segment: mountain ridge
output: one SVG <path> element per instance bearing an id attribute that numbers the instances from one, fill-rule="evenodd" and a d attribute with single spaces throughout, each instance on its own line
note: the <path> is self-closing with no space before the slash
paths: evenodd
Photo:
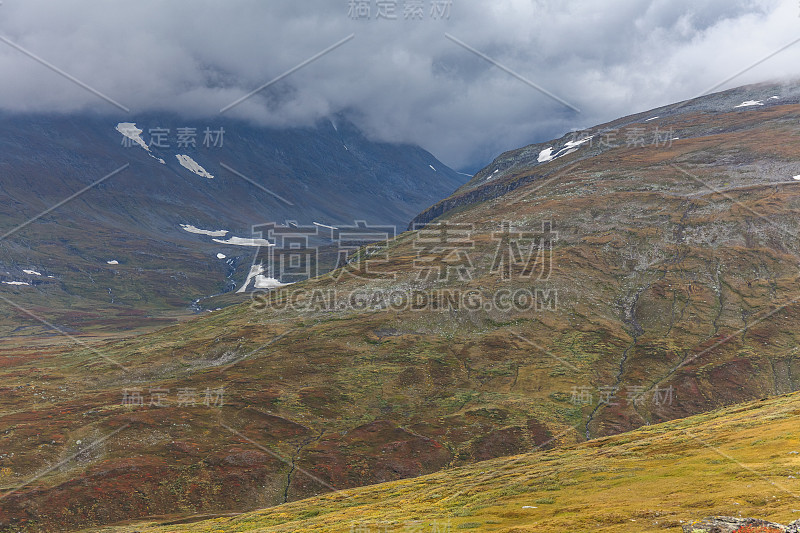
<path id="1" fill-rule="evenodd" d="M 774 106 L 800 103 L 800 93 L 796 83 L 785 82 L 781 83 L 765 83 L 736 88 L 639 112 L 583 130 L 572 131 L 557 139 L 532 144 L 513 150 L 506 151 L 474 175 L 470 181 L 463 185 L 449 197 L 442 200 L 417 215 L 409 225 L 409 229 L 429 222 L 453 209 L 496 198 L 510 191 L 533 181 L 544 179 L 561 169 L 602 152 L 609 147 L 599 147 L 597 138 L 604 133 L 615 132 L 633 124 L 644 125 L 655 119 L 670 119 L 680 115 L 698 112 L 727 112 L 743 98 L 760 98 L 760 100 L 750 100 L 745 102 L 760 102 L 759 106 Z M 580 150 L 580 155 L 561 162 L 554 167 L 547 161 L 537 161 L 542 151 L 554 146 L 564 146 L 572 142 L 588 140 L 595 139 L 588 146 L 590 150 Z M 541 170 L 542 174 L 531 174 L 527 171 L 531 168 Z M 701 128 L 694 128 L 693 134 L 704 133 Z M 522 176 L 517 175 L 514 171 L 525 170 Z M 680 130 L 672 130 L 675 135 L 680 135 Z M 647 137 L 653 135 L 653 131 L 647 131 Z M 671 137 L 660 142 L 676 140 Z M 551 168 L 539 169 L 543 164 Z M 616 142 L 625 142 L 620 138 Z"/>

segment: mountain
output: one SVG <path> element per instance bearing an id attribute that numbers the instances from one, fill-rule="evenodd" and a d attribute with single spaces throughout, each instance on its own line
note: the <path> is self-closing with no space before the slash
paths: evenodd
<path id="1" fill-rule="evenodd" d="M 194 300 L 234 289 L 245 281 L 254 251 L 235 239 L 253 238 L 253 226 L 273 222 L 351 224 L 364 219 L 368 224 L 405 226 L 416 213 L 458 188 L 464 178 L 417 146 L 371 142 L 352 124 L 339 117 L 306 128 L 270 129 L 223 118 L 193 120 L 167 115 L 146 115 L 138 117 L 4 115 L 0 138 L 0 279 L 0 294 L 69 331 L 115 331 L 148 324 L 158 326 L 186 313 Z M 4 333 L 28 334 L 52 330 L 3 301 L 7 321 Z"/>
<path id="2" fill-rule="evenodd" d="M 543 180 L 574 163 L 620 148 L 671 147 L 675 140 L 700 137 L 723 133 L 728 126 L 716 122 L 706 123 L 699 117 L 724 115 L 731 112 L 752 110 L 800 103 L 800 90 L 796 84 L 776 84 L 766 83 L 741 87 L 677 103 L 624 117 L 583 131 L 573 131 L 556 140 L 533 144 L 502 154 L 451 195 L 417 215 L 409 226 L 423 224 L 455 208 L 498 197 L 509 191 L 538 180 Z"/>
<path id="3" fill-rule="evenodd" d="M 0 353 L 3 393 L 0 398 L 0 470 L 7 493 L 0 501 L 0 523 L 8 531 L 74 529 L 151 516 L 180 520 L 195 514 L 231 513 L 276 505 L 339 490 L 421 476 L 538 449 L 558 449 L 582 443 L 585 451 L 617 434 L 743 402 L 791 392 L 800 389 L 797 347 L 800 180 L 798 86 L 761 85 L 744 87 L 630 117 L 504 155 L 416 222 L 428 225 L 350 254 L 347 266 L 320 277 L 249 296 L 251 301 L 127 339 L 87 338 L 78 350 L 52 339 L 35 344 L 23 339 Z M 630 474 L 651 481 L 640 469 L 606 472 L 599 462 L 580 478 L 605 477 L 604 488 Z M 705 480 L 689 479 L 688 485 L 656 483 L 657 490 L 707 492 Z M 558 512 L 573 520 L 582 511 L 576 495 Z M 634 443 L 627 451 L 647 454 L 636 442 L 649 428 L 613 441 Z M 658 509 L 643 507 L 634 518 L 656 522 Z M 677 469 L 678 452 L 665 451 L 659 459 Z M 626 513 L 604 513 L 602 523 L 629 520 Z M 709 503 L 696 509 L 719 508 L 721 499 L 704 494 Z M 414 505 L 406 505 L 399 513 L 415 520 Z M 559 475 L 556 466 L 541 466 L 551 476 Z M 433 494 L 445 494 L 436 480 Z"/>
<path id="4" fill-rule="evenodd" d="M 754 516 L 785 523 L 798 519 L 796 500 L 798 460 L 798 444 L 795 420 L 800 404 L 800 396 L 793 394 L 635 430 L 625 435 L 606 437 L 561 450 L 535 451 L 518 456 L 496 459 L 416 478 L 338 492 L 232 517 L 186 523 L 152 522 L 97 530 L 106 533 L 164 533 L 234 531 L 240 532 L 353 531 L 487 531 L 508 532 L 559 531 L 645 532 L 680 531 L 707 533 L 731 530 L 701 528 L 700 519 L 709 515 Z M 745 532 L 780 533 L 778 529 L 741 529 Z"/>

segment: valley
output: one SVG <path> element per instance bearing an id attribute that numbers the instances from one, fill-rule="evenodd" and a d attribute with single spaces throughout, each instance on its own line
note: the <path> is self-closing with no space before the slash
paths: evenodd
<path id="1" fill-rule="evenodd" d="M 342 268 L 286 286 L 218 296 L 203 304 L 215 310 L 135 335 L 82 333 L 78 348 L 52 337 L 10 337 L 0 364 L 0 472 L 0 530 L 25 531 L 96 528 L 158 516 L 162 522 L 271 509 L 201 524 L 165 526 L 165 531 L 331 530 L 444 521 L 456 528 L 507 531 L 547 530 L 646 531 L 673 528 L 710 514 L 765 514 L 788 523 L 793 511 L 792 481 L 797 435 L 793 428 L 800 367 L 797 355 L 799 194 L 800 164 L 795 159 L 800 113 L 800 90 L 794 85 L 765 84 L 744 87 L 641 113 L 501 155 L 452 195 L 416 216 L 410 230 L 382 243 L 358 247 Z M 208 255 L 220 249 L 212 236 L 185 231 L 176 221 L 174 235 L 203 242 Z M 181 222 L 207 231 L 237 228 L 199 217 Z M 251 264 L 237 266 L 242 280 Z M 120 531 L 148 530 L 138 523 Z M 162 165 L 141 151 L 146 164 Z M 130 256 L 115 253 L 123 267 Z"/>

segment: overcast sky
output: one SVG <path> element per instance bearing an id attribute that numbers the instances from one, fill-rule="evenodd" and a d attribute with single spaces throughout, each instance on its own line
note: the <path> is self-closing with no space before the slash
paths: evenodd
<path id="1" fill-rule="evenodd" d="M 92 1 L 84 0 L 3 0 L 0 6 L 0 34 L 129 109 L 132 122 L 140 112 L 158 110 L 213 116 L 237 99 L 353 34 L 350 40 L 224 113 L 278 126 L 306 124 L 342 111 L 374 138 L 417 143 L 454 168 L 475 170 L 503 151 L 560 136 L 565 132 L 695 96 L 800 37 L 800 2 L 796 0 L 451 0 L 410 0 L 355 2 L 344 0 Z M 57 74 L 6 43 L 0 41 L 0 109 L 19 111 L 120 111 L 111 104 Z M 722 89 L 765 80 L 800 77 L 800 42 L 724 85 Z M 446 37 L 446 33 L 552 94 L 552 98 Z"/>

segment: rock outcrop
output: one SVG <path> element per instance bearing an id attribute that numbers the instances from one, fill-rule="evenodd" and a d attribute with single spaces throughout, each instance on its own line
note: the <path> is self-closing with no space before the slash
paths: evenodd
<path id="1" fill-rule="evenodd" d="M 800 533 L 800 520 L 796 520 L 787 526 L 780 524 L 760 519 L 750 518 L 742 518 L 722 516 L 704 518 L 701 522 L 683 526 L 683 532 L 688 533 L 734 533 L 742 531 L 764 533 Z"/>

